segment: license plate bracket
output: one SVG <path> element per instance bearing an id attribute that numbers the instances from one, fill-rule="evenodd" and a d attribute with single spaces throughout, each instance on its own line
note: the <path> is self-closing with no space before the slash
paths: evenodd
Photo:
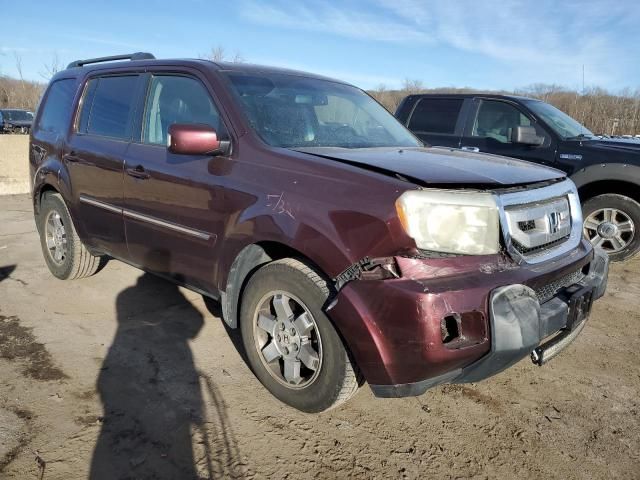
<path id="1" fill-rule="evenodd" d="M 590 286 L 575 285 L 568 288 L 566 293 L 570 295 L 568 303 L 569 308 L 566 329 L 571 331 L 589 316 L 592 307 L 594 288 Z"/>

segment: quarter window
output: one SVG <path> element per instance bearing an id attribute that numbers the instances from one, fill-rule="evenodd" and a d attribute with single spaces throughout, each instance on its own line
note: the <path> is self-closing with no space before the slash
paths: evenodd
<path id="1" fill-rule="evenodd" d="M 518 126 L 531 126 L 531 122 L 529 118 L 513 106 L 505 102 L 491 101 L 483 100 L 478 111 L 473 127 L 472 134 L 473 137 L 491 138 L 501 143 L 510 143 L 512 131 Z"/>
<path id="2" fill-rule="evenodd" d="M 224 137 L 226 133 L 219 114 L 208 93 L 200 82 L 192 78 L 179 76 L 156 76 L 152 77 L 146 104 L 143 127 L 143 142 L 149 144 L 166 145 L 169 126 L 173 124 L 206 124 L 215 129 L 219 137 Z"/>
<path id="3" fill-rule="evenodd" d="M 126 140 L 131 111 L 133 106 L 138 75 L 125 76 L 103 77 L 91 80 L 87 86 L 80 116 L 78 130 L 84 133 Z"/>
<path id="4" fill-rule="evenodd" d="M 43 105 L 43 110 L 38 123 L 38 130 L 59 134 L 62 134 L 68 127 L 71 114 L 73 98 L 75 93 L 75 79 L 64 79 L 53 82 L 50 88 L 49 92 Z"/>
<path id="5" fill-rule="evenodd" d="M 443 134 L 454 134 L 459 114 L 463 104 L 464 99 L 430 98 L 422 98 L 415 107 L 408 126 L 410 130 L 417 132 L 423 132 Z"/>

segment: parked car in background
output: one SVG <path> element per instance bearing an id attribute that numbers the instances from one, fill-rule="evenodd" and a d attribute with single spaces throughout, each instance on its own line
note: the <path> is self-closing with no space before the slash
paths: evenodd
<path id="1" fill-rule="evenodd" d="M 419 140 L 362 90 L 342 82 L 300 72 L 267 67 L 196 60 L 156 60 L 148 53 L 77 61 L 53 77 L 42 100 L 31 139 L 30 164 L 34 212 L 44 258 L 53 276 L 67 280 L 95 274 L 102 256 L 113 257 L 219 300 L 228 327 L 240 328 L 248 362 L 258 379 L 280 400 L 308 413 L 325 410 L 346 401 L 366 380 L 377 397 L 417 396 L 437 384 L 480 381 L 529 356 L 536 365 L 544 364 L 575 339 L 585 325 L 593 301 L 604 295 L 608 272 L 608 256 L 582 238 L 582 214 L 574 184 L 562 172 L 513 159 L 440 148 L 423 148 Z"/>
<path id="2" fill-rule="evenodd" d="M 513 157 L 560 169 L 567 173 L 577 186 L 583 206 L 584 222 L 584 234 L 593 244 L 605 250 L 612 260 L 625 260 L 640 251 L 640 145 L 636 140 L 617 138 L 603 138 L 595 135 L 578 122 L 550 104 L 534 99 L 522 97 L 484 94 L 425 94 L 407 96 L 397 109 L 396 117 L 427 144 Z"/>
<path id="3" fill-rule="evenodd" d="M 33 119 L 33 113 L 26 110 L 18 109 L 2 109 L 0 112 L 0 133 L 17 133 L 28 134 L 31 130 Z"/>

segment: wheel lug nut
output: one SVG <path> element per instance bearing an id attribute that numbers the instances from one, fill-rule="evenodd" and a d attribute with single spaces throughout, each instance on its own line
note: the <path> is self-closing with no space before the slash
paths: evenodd
<path id="1" fill-rule="evenodd" d="M 298 347 L 299 348 L 297 344 L 292 344 L 294 345 L 292 347 L 294 351 L 298 351 Z"/>
<path id="2" fill-rule="evenodd" d="M 285 346 L 284 351 L 285 355 L 289 355 L 289 353 L 290 353 L 288 348 L 286 347 Z"/>
<path id="3" fill-rule="evenodd" d="M 291 328 L 290 332 L 292 336 L 295 336 L 296 334 L 296 330 L 293 328 Z"/>
<path id="4" fill-rule="evenodd" d="M 283 331 L 285 330 L 285 326 L 284 323 L 281 323 L 280 326 L 280 330 L 284 330 Z"/>

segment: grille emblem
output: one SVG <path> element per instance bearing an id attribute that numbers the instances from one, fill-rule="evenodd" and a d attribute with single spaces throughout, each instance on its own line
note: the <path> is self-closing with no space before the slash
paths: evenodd
<path id="1" fill-rule="evenodd" d="M 559 212 L 553 211 L 555 212 L 551 212 L 547 215 L 549 227 L 549 233 L 551 234 L 555 234 L 558 232 L 560 223 L 561 215 Z"/>

